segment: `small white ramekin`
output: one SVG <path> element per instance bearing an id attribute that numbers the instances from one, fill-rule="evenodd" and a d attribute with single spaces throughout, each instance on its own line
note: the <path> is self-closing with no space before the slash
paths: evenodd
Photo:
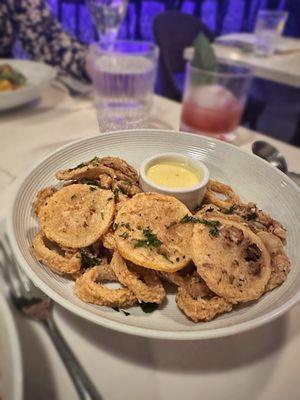
<path id="1" fill-rule="evenodd" d="M 176 198 L 182 202 L 191 210 L 195 209 L 196 207 L 200 205 L 203 199 L 209 178 L 209 171 L 205 164 L 198 160 L 188 156 L 178 153 L 161 153 L 144 160 L 140 168 L 139 175 L 139 180 L 141 187 L 144 192 L 155 192 L 176 197 Z M 174 161 L 186 163 L 187 165 L 203 174 L 202 180 L 196 185 L 183 189 L 174 189 L 158 185 L 152 181 L 147 176 L 147 169 L 160 162 L 165 162 L 167 161 Z"/>

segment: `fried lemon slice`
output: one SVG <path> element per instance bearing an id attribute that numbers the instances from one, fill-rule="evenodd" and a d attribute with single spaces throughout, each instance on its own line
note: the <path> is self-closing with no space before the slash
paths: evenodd
<path id="1" fill-rule="evenodd" d="M 143 267 L 166 272 L 173 272 L 182 269 L 191 261 L 190 246 L 193 228 L 191 224 L 183 224 L 179 222 L 190 213 L 186 206 L 173 197 L 155 193 L 141 193 L 126 202 L 119 211 L 115 220 L 115 239 L 117 249 L 123 258 Z"/>
<path id="2" fill-rule="evenodd" d="M 47 238 L 54 241 L 62 246 L 73 248 L 77 248 L 86 247 L 92 244 L 104 234 L 108 229 L 114 216 L 115 206 L 113 199 L 113 193 L 108 190 L 104 190 L 94 186 L 78 184 L 68 186 L 64 187 L 53 194 L 39 212 L 39 216 L 42 229 Z"/>
<path id="3" fill-rule="evenodd" d="M 197 267 L 197 271 L 210 289 L 219 296 L 232 303 L 245 302 L 257 299 L 263 294 L 271 274 L 270 257 L 268 252 L 261 239 L 246 226 L 235 221 L 220 218 L 217 220 L 211 219 L 199 220 L 200 222 L 194 224 L 194 228 L 191 249 L 192 247 L 192 258 Z"/>

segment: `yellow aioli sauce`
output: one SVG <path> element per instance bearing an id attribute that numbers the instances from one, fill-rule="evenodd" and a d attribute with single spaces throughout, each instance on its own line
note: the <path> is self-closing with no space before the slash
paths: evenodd
<path id="1" fill-rule="evenodd" d="M 168 188 L 177 189 L 182 189 L 191 187 L 199 183 L 203 179 L 203 175 L 202 171 L 199 171 L 184 163 L 173 161 L 163 161 L 149 167 L 146 172 L 147 178 L 159 186 L 163 186 Z"/>

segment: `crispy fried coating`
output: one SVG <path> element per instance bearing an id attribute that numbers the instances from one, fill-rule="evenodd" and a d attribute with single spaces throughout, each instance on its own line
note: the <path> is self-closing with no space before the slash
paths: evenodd
<path id="1" fill-rule="evenodd" d="M 131 199 L 127 201 L 117 214 L 115 221 L 116 230 L 115 235 L 116 244 L 118 251 L 125 259 L 143 267 L 168 272 L 173 272 L 181 269 L 187 265 L 191 260 L 190 249 L 190 244 L 193 228 L 190 224 L 172 223 L 180 221 L 185 216 L 190 214 L 186 206 L 173 197 L 155 193 L 143 193 L 135 196 Z"/>
<path id="2" fill-rule="evenodd" d="M 189 282 L 184 285 L 179 287 L 176 299 L 177 306 L 194 322 L 209 321 L 214 319 L 217 315 L 232 311 L 232 304 L 211 292 L 203 280 L 195 274 L 190 278 Z"/>
<path id="3" fill-rule="evenodd" d="M 62 275 L 67 274 L 75 274 L 80 271 L 81 265 L 81 255 L 79 250 L 70 250 L 66 251 L 61 254 L 57 251 L 57 246 L 53 244 L 50 248 L 51 243 L 48 243 L 45 235 L 41 231 L 33 238 L 33 251 L 37 259 L 48 267 L 55 272 Z"/>
<path id="4" fill-rule="evenodd" d="M 231 187 L 218 181 L 214 180 L 209 180 L 206 191 L 204 199 L 204 203 L 210 203 L 219 207 L 224 208 L 228 208 L 234 205 L 240 204 L 241 200 L 239 196 L 235 193 Z M 216 195 L 218 194 L 224 196 L 224 200 Z"/>
<path id="5" fill-rule="evenodd" d="M 285 281 L 291 267 L 291 263 L 289 259 L 284 250 L 283 244 L 279 238 L 273 234 L 269 232 L 261 231 L 257 235 L 263 242 L 271 256 L 271 275 L 266 287 L 267 291 L 271 290 L 280 285 Z"/>
<path id="6" fill-rule="evenodd" d="M 54 241 L 62 246 L 73 248 L 87 247 L 95 242 L 108 230 L 113 218 L 115 207 L 113 199 L 113 193 L 108 190 L 102 190 L 97 187 L 88 185 L 74 184 L 62 188 L 52 195 L 44 206 L 40 210 L 39 215 L 42 229 L 47 238 Z"/>
<path id="7" fill-rule="evenodd" d="M 87 270 L 84 274 L 77 279 L 75 283 L 75 293 L 84 302 L 110 307 L 129 307 L 136 303 L 137 299 L 133 292 L 126 288 L 111 289 L 104 285 L 106 281 L 117 281 L 116 277 L 113 279 L 108 274 L 107 268 L 103 268 L 103 266 L 97 266 Z"/>
<path id="8" fill-rule="evenodd" d="M 46 187 L 38 192 L 36 196 L 36 199 L 33 206 L 34 206 L 34 210 L 36 215 L 38 216 L 40 211 L 41 207 L 45 205 L 47 201 L 57 190 L 55 187 Z"/>
<path id="9" fill-rule="evenodd" d="M 118 252 L 114 252 L 111 262 L 111 266 L 119 281 L 121 283 L 132 291 L 136 296 L 139 302 L 146 302 L 161 303 L 165 297 L 166 293 L 164 288 L 155 272 L 151 270 L 142 267 L 132 266 L 127 265 L 125 261 Z"/>
<path id="10" fill-rule="evenodd" d="M 268 252 L 261 239 L 243 224 L 237 222 L 219 218 L 217 232 L 211 226 L 200 223 L 195 224 L 192 241 L 192 254 L 193 260 L 196 265 L 199 274 L 213 292 L 232 303 L 245 302 L 257 299 L 263 294 L 271 274 L 270 257 Z M 212 218 L 207 221 L 217 221 Z"/>

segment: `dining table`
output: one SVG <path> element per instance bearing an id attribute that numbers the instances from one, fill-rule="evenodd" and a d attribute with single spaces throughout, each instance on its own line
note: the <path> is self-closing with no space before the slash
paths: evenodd
<path id="1" fill-rule="evenodd" d="M 199 400 L 215 400 L 219 399 L 244 400 L 262 399 L 267 400 L 298 400 L 300 396 L 300 303 L 282 316 L 265 325 L 237 335 L 207 340 L 177 341 L 145 338 L 113 331 L 82 319 L 58 305 L 54 305 L 54 318 L 61 332 L 104 400 Z M 61 85 L 53 84 L 46 89 L 40 99 L 24 107 L 0 113 L 0 215 L 2 228 L 19 177 L 34 163 L 59 147 L 77 139 L 99 134 L 96 111 L 90 96 L 70 96 L 68 90 Z M 22 351 L 24 382 L 24 400 L 76 400 L 77 396 L 67 372 L 51 341 L 40 324 L 23 316 L 13 309 L 13 313 L 17 327 Z M 265 140 L 275 145 L 287 158 L 290 170 L 300 173 L 300 149 L 240 126 L 233 144 L 250 153 L 253 140 Z M 156 95 L 147 127 L 152 128 L 179 130 L 180 104 Z M 5 288 L 2 281 L 0 287 Z"/>
<path id="2" fill-rule="evenodd" d="M 296 44 L 291 50 L 274 54 L 268 57 L 258 56 L 252 51 L 246 51 L 242 48 L 233 45 L 233 46 L 218 43 L 218 37 L 214 44 L 214 48 L 217 58 L 221 61 L 231 63 L 238 63 L 246 67 L 250 67 L 253 71 L 254 76 L 282 84 L 288 85 L 296 88 L 300 88 L 300 38 L 295 38 L 291 39 L 287 37 L 282 37 L 281 42 L 282 48 L 286 45 L 287 49 L 291 40 Z M 184 50 L 184 58 L 190 61 L 193 57 L 193 47 L 189 47 Z M 229 40 L 232 35 L 227 35 Z M 225 34 L 222 38 L 226 38 Z"/>

